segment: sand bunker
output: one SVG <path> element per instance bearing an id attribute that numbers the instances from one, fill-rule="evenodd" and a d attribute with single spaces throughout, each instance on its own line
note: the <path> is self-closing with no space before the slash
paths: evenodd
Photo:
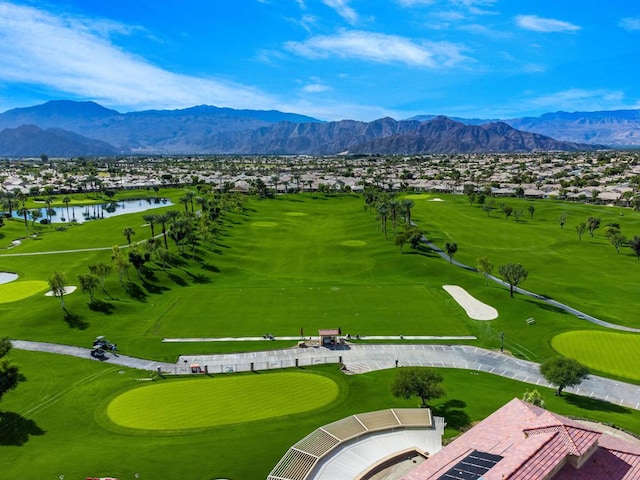
<path id="1" fill-rule="evenodd" d="M 11 282 L 17 279 L 18 275 L 14 273 L 8 272 L 0 272 L 0 284 L 3 284 Z"/>
<path id="2" fill-rule="evenodd" d="M 74 292 L 77 288 L 76 286 L 67 286 L 65 287 L 64 288 L 64 295 L 67 295 Z M 53 291 L 49 290 L 51 291 L 46 292 L 45 295 L 46 296 L 54 296 Z"/>
<path id="3" fill-rule="evenodd" d="M 453 285 L 444 285 L 443 287 L 466 312 L 469 317 L 475 320 L 492 320 L 498 317 L 498 313 L 496 309 L 477 300 L 461 287 Z"/>
<path id="4" fill-rule="evenodd" d="M 437 198 L 433 198 L 427 201 L 436 202 L 443 202 L 444 200 L 440 198 L 436 197 Z"/>

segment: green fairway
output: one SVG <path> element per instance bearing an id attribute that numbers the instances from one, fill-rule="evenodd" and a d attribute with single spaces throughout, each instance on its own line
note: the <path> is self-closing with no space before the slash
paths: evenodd
<path id="1" fill-rule="evenodd" d="M 29 281 L 16 281 L 4 284 L 0 284 L 0 303 L 14 302 L 19 301 L 43 291 L 49 287 L 47 281 L 35 280 Z"/>
<path id="2" fill-rule="evenodd" d="M 453 266 L 426 248 L 400 251 L 393 243 L 393 227 L 390 221 L 386 240 L 372 212 L 364 211 L 362 196 L 289 195 L 271 199 L 249 198 L 243 212 L 227 212 L 216 236 L 181 254 L 170 239 L 168 244 L 173 260 L 165 266 L 158 260 L 147 262 L 145 276 L 139 277 L 131 267 L 121 283 L 115 271 L 105 280 L 105 292 L 95 291 L 102 307 L 90 309 L 88 295 L 79 291 L 65 298 L 67 311 L 80 317 L 81 328 L 69 328 L 57 299 L 36 295 L 22 302 L 0 303 L 0 328 L 11 337 L 85 346 L 94 336 L 105 335 L 117 342 L 123 353 L 170 362 L 180 354 L 195 354 L 266 348 L 261 342 L 189 344 L 161 342 L 164 337 L 201 337 L 260 336 L 268 332 L 278 337 L 298 335 L 301 329 L 314 336 L 320 328 L 338 328 L 353 335 L 425 335 L 430 336 L 477 335 L 476 345 L 499 348 L 501 333 L 505 333 L 505 347 L 519 357 L 540 361 L 553 353 L 549 342 L 556 334 L 578 328 L 594 329 L 598 328 L 535 300 L 518 296 L 511 300 L 503 287 L 493 284 L 487 285 L 479 274 Z M 55 269 L 64 273 L 69 285 L 78 284 L 76 275 L 87 272 L 88 265 L 100 262 L 111 264 L 111 245 L 126 243 L 121 231 L 127 226 L 134 226 L 136 240 L 150 238 L 150 227 L 142 227 L 142 214 L 131 214 L 76 226 L 61 232 L 43 227 L 40 236 L 10 250 L 15 253 L 97 247 L 105 250 L 17 257 L 0 256 L 0 270 L 18 272 L 22 281 L 46 281 Z M 456 211 L 464 212 L 472 207 L 443 195 L 443 202 L 432 202 L 433 194 L 414 194 L 416 222 L 431 234 L 429 222 L 438 218 L 437 209 L 446 213 L 450 228 L 461 228 L 466 223 L 456 220 Z M 469 319 L 462 308 L 441 288 L 444 284 L 460 286 L 475 298 L 497 309 L 500 317 L 487 323 Z M 10 221 L 4 231 L 20 233 L 20 221 Z M 461 261 L 473 246 L 459 241 Z M 524 286 L 542 281 L 533 271 Z M 479 215 L 477 237 L 486 235 Z M 534 316 L 537 325 L 529 328 L 523 321 Z M 430 214 L 422 219 L 428 204 Z"/>
<path id="3" fill-rule="evenodd" d="M 635 334 L 611 332 L 574 331 L 561 334 L 553 338 L 552 345 L 561 355 L 575 359 L 592 369 L 619 377 L 640 381 L 640 334 Z"/>
<path id="4" fill-rule="evenodd" d="M 207 378 L 153 384 L 131 390 L 115 398 L 108 406 L 107 414 L 114 423 L 127 428 L 150 430 L 182 430 L 253 421 L 314 410 L 334 401 L 338 395 L 338 385 L 332 380 L 324 376 L 295 372 L 288 372 L 277 375 L 259 375 Z"/>
<path id="5" fill-rule="evenodd" d="M 640 312 L 637 307 L 637 275 L 640 264 L 629 247 L 623 246 L 618 254 L 605 236 L 604 230 L 607 224 L 618 224 L 622 233 L 628 238 L 640 234 L 640 212 L 618 207 L 606 207 L 548 200 L 531 200 L 512 198 L 493 198 L 494 208 L 488 216 L 477 203 L 472 206 L 465 195 L 441 195 L 441 202 L 416 199 L 412 218 L 425 231 L 428 238 L 443 249 L 446 242 L 456 242 L 458 247 L 455 259 L 475 268 L 478 258 L 486 256 L 495 266 L 494 275 L 498 276 L 498 265 L 506 263 L 521 263 L 529 272 L 528 278 L 520 287 L 552 298 L 607 321 L 640 328 Z M 593 237 L 586 231 L 579 241 L 575 227 L 590 216 L 601 218 L 600 228 L 595 231 Z M 517 223 L 512 215 L 507 219 L 498 206 L 502 203 L 525 212 Z M 567 223 L 561 228 L 558 219 L 564 211 Z M 533 217 L 526 211 L 529 206 L 535 207 Z"/>
<path id="6" fill-rule="evenodd" d="M 596 371 L 638 382 L 637 336 L 615 333 L 603 336 L 604 329 L 531 297 L 510 296 L 505 286 L 489 283 L 478 273 L 452 265 L 427 248 L 397 247 L 392 220 L 388 221 L 386 238 L 374 211 L 365 210 L 362 196 L 303 194 L 266 198 L 247 197 L 240 208 L 226 210 L 207 237 L 179 248 L 169 236 L 166 261 L 152 253 L 143 269 L 109 274 L 94 303 L 80 290 L 65 298 L 65 312 L 57 298 L 41 296 L 54 269 L 65 274 L 68 285 L 79 285 L 78 275 L 87 273 L 89 265 L 102 262 L 113 266 L 111 246 L 118 245 L 128 254 L 123 228 L 135 230 L 134 242 L 151 238 L 151 228 L 137 213 L 60 229 L 35 224 L 36 236 L 0 253 L 0 271 L 17 272 L 19 280 L 0 286 L 0 328 L 2 336 L 89 347 L 96 336 L 106 335 L 124 355 L 171 362 L 181 355 L 290 347 L 280 336 L 316 335 L 320 328 L 341 328 L 345 335 L 475 335 L 471 344 L 498 350 L 504 333 L 504 349 L 517 357 L 539 362 L 559 353 L 577 358 Z M 264 478 L 288 447 L 317 427 L 358 412 L 417 405 L 417 399 L 397 400 L 389 392 L 394 370 L 345 377 L 333 366 L 257 374 L 148 381 L 151 374 L 58 355 L 11 351 L 11 355 L 29 380 L 2 398 L 0 470 L 7 478 L 32 478 L 107 476 L 130 479 L 138 470 L 143 478 L 182 479 L 187 465 L 190 480 Z M 530 275 L 522 286 L 608 320 L 640 327 L 636 299 L 638 262 L 627 247 L 618 254 L 599 231 L 578 241 L 573 224 L 589 215 L 602 215 L 602 223 L 618 221 L 627 236 L 640 232 L 640 213 L 555 202 L 500 199 L 519 208 L 535 204 L 534 218 L 506 219 L 495 210 L 489 216 L 462 196 L 409 194 L 415 205 L 412 218 L 439 247 L 452 240 L 458 244 L 456 259 L 475 267 L 476 257 L 485 256 L 496 266 L 506 262 L 523 262 Z M 435 413 L 446 417 L 450 437 L 531 387 L 524 384 L 476 372 L 443 370 L 447 396 L 433 405 Z M 541 389 L 553 411 L 610 422 L 640 433 L 638 412 L 575 396 L 554 397 L 550 390 Z M 497 309 L 500 317 L 490 321 L 472 321 L 442 285 L 459 285 L 475 298 Z M 163 343 L 162 338 L 260 336 L 268 332 L 276 336 L 275 342 Z M 25 235 L 24 221 L 7 219 L 0 248 Z M 20 300 L 6 292 L 32 284 L 39 288 Z M 561 230 L 555 217 L 568 210 L 567 226 Z M 174 202 L 186 191 L 177 189 L 167 192 Z M 12 257 L 5 254 L 51 252 L 45 255 Z M 149 248 L 166 249 L 161 235 Z M 186 210 L 181 204 L 157 211 Z M 398 219 L 396 233 L 404 228 Z"/>
<path id="7" fill-rule="evenodd" d="M 140 383 L 149 373 L 61 355 L 13 350 L 10 358 L 19 366 L 28 380 L 3 397 L 0 421 L 0 477 L 9 479 L 26 478 L 78 478 L 110 476 L 127 480 L 139 472 L 141 478 L 173 480 L 207 480 L 218 478 L 257 480 L 264 479 L 288 448 L 316 428 L 353 414 L 389 408 L 417 407 L 421 401 L 416 397 L 406 400 L 392 397 L 390 386 L 396 369 L 378 371 L 360 375 L 344 375 L 334 364 L 301 370 L 275 371 L 263 374 L 234 375 L 222 378 L 189 380 L 173 379 Z M 136 430 L 114 427 L 105 413 L 112 399 L 166 384 L 178 387 L 182 384 L 215 385 L 218 381 L 231 382 L 245 378 L 265 378 L 263 388 L 250 391 L 251 408 L 259 408 L 269 402 L 270 383 L 281 387 L 292 374 L 325 378 L 332 384 L 339 385 L 339 397 L 319 409 L 258 420 L 179 431 Z M 530 385 L 484 373 L 465 370 L 437 369 L 443 376 L 446 396 L 432 403 L 434 415 L 445 416 L 447 423 L 446 436 L 450 437 L 486 416 L 514 397 L 520 397 Z M 640 434 L 640 412 L 571 394 L 556 398 L 551 389 L 536 387 L 545 398 L 549 409 L 558 413 L 607 422 Z M 204 402 L 203 410 L 194 409 L 196 414 L 209 415 L 216 413 Z M 183 394 L 181 404 L 185 411 L 190 409 L 190 395 Z M 243 403 L 242 394 L 235 399 Z"/>

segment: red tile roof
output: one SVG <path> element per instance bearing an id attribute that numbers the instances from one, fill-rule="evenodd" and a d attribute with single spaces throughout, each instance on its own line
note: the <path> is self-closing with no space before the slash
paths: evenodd
<path id="1" fill-rule="evenodd" d="M 579 423 L 515 398 L 403 477 L 403 480 L 435 480 L 474 449 L 504 457 L 497 464 L 481 477 L 485 480 L 640 480 L 640 448 L 605 434 L 591 430 Z"/>

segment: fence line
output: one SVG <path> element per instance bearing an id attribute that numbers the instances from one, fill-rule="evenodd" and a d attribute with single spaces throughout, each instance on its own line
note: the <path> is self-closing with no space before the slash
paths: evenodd
<path id="1" fill-rule="evenodd" d="M 324 364 L 338 364 L 342 363 L 342 355 L 334 356 L 312 357 L 291 358 L 263 361 L 243 361 L 234 363 L 230 362 L 218 362 L 206 364 L 191 364 L 177 365 L 170 367 L 158 367 L 158 373 L 165 375 L 186 375 L 207 373 L 210 374 L 220 374 L 240 372 L 262 371 L 298 367 L 306 367 Z"/>

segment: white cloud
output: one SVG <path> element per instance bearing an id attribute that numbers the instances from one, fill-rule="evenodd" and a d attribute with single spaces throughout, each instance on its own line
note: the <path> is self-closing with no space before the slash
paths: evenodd
<path id="1" fill-rule="evenodd" d="M 572 32 L 582 29 L 578 26 L 564 21 L 553 19 L 539 17 L 535 15 L 520 15 L 516 17 L 516 24 L 523 29 L 541 32 Z"/>
<path id="2" fill-rule="evenodd" d="M 405 37 L 360 31 L 345 31 L 336 35 L 330 36 L 319 36 L 313 37 L 304 42 L 287 42 L 284 47 L 299 55 L 310 58 L 327 58 L 331 57 L 350 58 L 356 58 L 378 63 L 401 63 L 411 66 L 436 68 L 442 66 L 449 66 L 459 63 L 467 58 L 461 54 L 461 47 L 447 42 L 416 42 Z"/>
<path id="3" fill-rule="evenodd" d="M 619 25 L 623 28 L 630 31 L 640 30 L 640 17 L 628 17 L 620 20 Z"/>
<path id="4" fill-rule="evenodd" d="M 584 111 L 605 110 L 625 108 L 624 101 L 624 95 L 622 91 L 599 89 L 592 90 L 578 89 L 570 89 L 562 91 L 531 98 L 524 101 L 537 109 L 542 109 L 550 111 L 564 110 L 567 111 Z"/>
<path id="5" fill-rule="evenodd" d="M 344 19 L 351 24 L 357 23 L 358 19 L 358 15 L 355 10 L 348 5 L 348 0 L 323 0 L 323 3 L 333 9 Z"/>
<path id="6" fill-rule="evenodd" d="M 57 91 L 71 98 L 89 98 L 107 105 L 129 108 L 179 108 L 205 103 L 242 108 L 273 107 L 274 100 L 257 89 L 252 87 L 214 79 L 175 74 L 115 46 L 108 38 L 112 33 L 125 34 L 131 31 L 131 27 L 110 22 L 59 16 L 34 8 L 1 2 L 0 10 L 0 82 L 27 84 L 39 89 Z"/>
<path id="7" fill-rule="evenodd" d="M 313 84 L 308 84 L 306 85 L 302 88 L 303 92 L 308 93 L 320 93 L 333 90 L 332 89 L 332 88 L 326 85 L 319 83 L 311 83 Z"/>

